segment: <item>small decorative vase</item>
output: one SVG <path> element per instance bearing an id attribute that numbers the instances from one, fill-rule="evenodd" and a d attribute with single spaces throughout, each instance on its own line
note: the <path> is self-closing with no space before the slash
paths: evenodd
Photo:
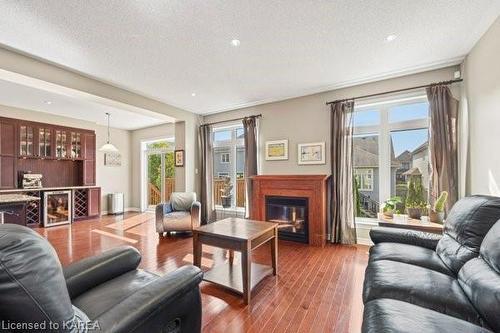
<path id="1" fill-rule="evenodd" d="M 231 207 L 231 196 L 221 196 L 221 204 L 223 208 L 227 208 Z"/>
<path id="2" fill-rule="evenodd" d="M 420 208 L 406 208 L 407 212 L 410 218 L 415 219 L 420 219 L 422 212 Z"/>
<path id="3" fill-rule="evenodd" d="M 435 223 L 439 223 L 442 224 L 444 220 L 444 212 L 435 212 L 434 210 L 430 210 L 429 214 L 429 218 L 431 222 Z"/>

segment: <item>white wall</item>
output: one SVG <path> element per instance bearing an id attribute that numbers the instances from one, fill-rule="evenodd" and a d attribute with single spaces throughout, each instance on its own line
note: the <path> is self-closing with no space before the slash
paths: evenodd
<path id="1" fill-rule="evenodd" d="M 261 174 L 330 174 L 330 159 L 329 155 L 330 139 L 330 112 L 325 103 L 333 100 L 381 92 L 415 86 L 452 79 L 454 71 L 459 70 L 458 65 L 447 68 L 410 75 L 346 88 L 273 103 L 205 116 L 203 122 L 211 122 L 236 118 L 251 115 L 262 114 L 261 127 L 260 148 L 262 165 Z M 326 165 L 297 165 L 297 143 L 318 142 L 326 142 Z M 264 148 L 265 141 L 281 139 L 289 139 L 289 159 L 285 161 L 265 161 Z M 455 97 L 459 95 L 458 87 L 453 87 Z"/>
<path id="2" fill-rule="evenodd" d="M 107 205 L 106 194 L 113 192 L 123 192 L 125 195 L 125 207 L 131 207 L 131 199 L 129 193 L 131 193 L 131 163 L 132 158 L 130 140 L 131 136 L 128 131 L 112 128 L 110 132 L 112 142 L 119 150 L 122 157 L 122 165 L 119 167 L 112 167 L 104 166 L 104 153 L 96 151 L 96 184 L 101 187 L 102 194 L 101 203 L 101 211 L 107 211 Z M 97 149 L 103 145 L 106 141 L 107 131 L 106 127 L 97 125 L 94 123 L 71 118 L 54 115 L 46 113 L 4 106 L 0 105 L 0 116 L 4 117 L 20 119 L 78 128 L 94 130 L 96 134 L 96 143 Z"/>
<path id="3" fill-rule="evenodd" d="M 476 44 L 467 57 L 464 65 L 465 69 L 466 95 L 468 100 L 469 126 L 470 130 L 469 143 L 469 171 L 468 175 L 469 181 L 467 192 L 473 194 L 489 194 L 500 196 L 500 155 L 497 146 L 500 141 L 500 131 L 498 130 L 500 121 L 500 16 L 482 38 Z"/>

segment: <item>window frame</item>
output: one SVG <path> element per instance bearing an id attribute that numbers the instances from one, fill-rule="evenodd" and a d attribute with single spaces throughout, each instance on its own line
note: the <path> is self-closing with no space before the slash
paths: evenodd
<path id="1" fill-rule="evenodd" d="M 234 183 L 233 186 L 233 193 L 232 204 L 231 209 L 239 210 L 245 207 L 237 207 L 236 204 L 236 190 L 236 184 L 238 172 L 237 171 L 237 155 L 238 149 L 244 148 L 244 138 L 237 138 L 237 129 L 243 129 L 243 124 L 240 122 L 234 122 L 222 126 L 212 127 L 212 153 L 215 153 L 217 149 L 224 148 L 229 149 L 228 153 L 225 152 L 221 154 L 221 164 L 232 164 L 229 172 L 229 175 Z M 229 140 L 225 140 L 215 141 L 215 133 L 218 131 L 226 131 L 231 130 L 231 137 Z M 222 162 L 222 155 L 229 154 L 229 162 Z M 222 206 L 216 205 L 214 204 L 215 209 L 221 209 Z"/>
<path id="2" fill-rule="evenodd" d="M 391 123 L 389 121 L 389 112 L 391 108 L 398 106 L 421 103 L 429 103 L 425 91 L 418 90 L 410 93 L 394 95 L 388 97 L 378 98 L 356 102 L 353 113 L 375 109 L 379 111 L 379 125 L 358 126 L 357 128 L 353 123 L 353 135 L 377 135 L 379 140 L 378 145 L 379 149 L 378 158 L 378 180 L 379 194 L 378 192 L 379 203 L 383 203 L 387 199 L 391 197 L 391 167 L 392 163 L 390 158 L 391 136 L 391 132 L 396 131 L 423 129 L 429 130 L 430 118 L 430 113 L 427 118 L 402 121 Z M 361 217 L 356 217 L 356 221 L 369 220 L 374 220 L 373 218 Z"/>
<path id="3" fill-rule="evenodd" d="M 221 153 L 220 163 L 225 164 L 229 164 L 230 162 L 230 153 L 228 152 L 225 152 Z M 227 155 L 227 162 L 226 159 L 223 157 L 226 157 Z"/>
<path id="4" fill-rule="evenodd" d="M 366 192 L 370 191 L 370 192 L 374 190 L 374 177 L 373 179 L 374 174 L 374 170 L 373 168 L 365 167 L 358 167 L 360 168 L 355 168 L 355 176 L 359 176 L 360 182 L 358 183 L 360 192 L 361 191 L 366 191 Z M 370 179 L 370 186 L 366 187 L 363 185 L 366 185 L 365 180 L 369 178 L 362 178 L 365 176 L 369 176 L 367 175 L 372 176 L 368 179 Z M 361 171 L 363 172 L 358 172 Z"/>

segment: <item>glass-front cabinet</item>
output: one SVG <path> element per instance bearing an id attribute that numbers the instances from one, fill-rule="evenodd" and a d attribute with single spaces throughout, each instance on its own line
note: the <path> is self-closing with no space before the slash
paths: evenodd
<path id="1" fill-rule="evenodd" d="M 67 152 L 67 148 L 69 140 L 68 136 L 68 132 L 64 130 L 56 130 L 55 132 L 56 144 L 56 158 L 67 158 L 68 156 Z"/>
<path id="2" fill-rule="evenodd" d="M 82 147 L 81 134 L 77 132 L 71 132 L 71 158 L 75 159 L 79 159 L 82 158 Z"/>
<path id="3" fill-rule="evenodd" d="M 33 156 L 34 154 L 34 128 L 31 126 L 26 125 L 22 125 L 21 124 L 19 133 L 20 137 L 19 146 L 19 154 L 22 156 Z"/>
<path id="4" fill-rule="evenodd" d="M 39 128 L 38 133 L 39 133 L 38 140 L 39 156 L 43 158 L 46 158 L 51 157 L 52 153 L 52 145 L 51 141 L 52 137 L 52 133 L 51 129 L 47 128 Z"/>

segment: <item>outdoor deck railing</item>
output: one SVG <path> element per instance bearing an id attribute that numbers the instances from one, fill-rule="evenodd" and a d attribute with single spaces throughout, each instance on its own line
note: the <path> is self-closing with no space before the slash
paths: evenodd
<path id="1" fill-rule="evenodd" d="M 236 193 L 236 207 L 245 207 L 245 179 L 237 179 L 236 184 L 236 188 L 233 188 L 233 194 Z M 213 195 L 214 193 L 214 205 L 222 205 L 221 192 L 220 190 L 223 188 L 224 178 L 214 178 Z"/>
<path id="2" fill-rule="evenodd" d="M 148 184 L 149 201 L 149 205 L 155 205 L 159 204 L 162 200 L 161 199 L 161 190 L 155 185 L 151 183 Z M 168 201 L 170 197 L 171 193 L 175 191 L 175 178 L 166 178 L 165 181 L 165 201 Z"/>

